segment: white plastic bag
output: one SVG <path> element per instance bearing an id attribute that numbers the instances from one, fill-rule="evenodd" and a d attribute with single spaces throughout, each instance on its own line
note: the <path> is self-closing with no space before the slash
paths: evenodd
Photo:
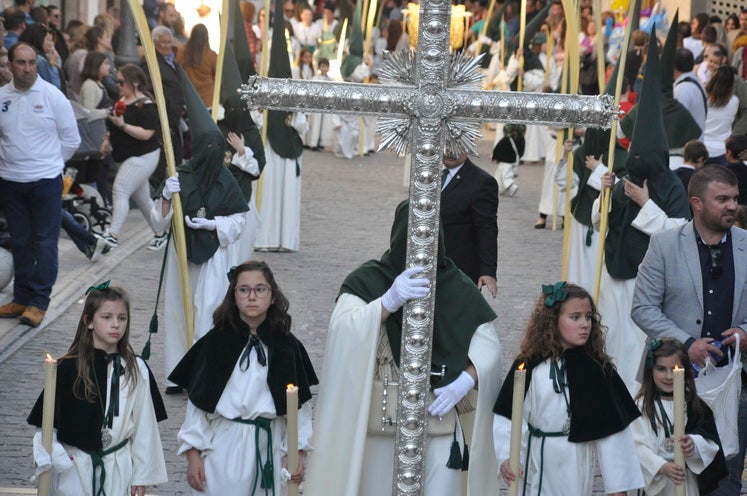
<path id="1" fill-rule="evenodd" d="M 738 430 L 738 413 L 741 390 L 741 355 L 739 351 L 739 334 L 735 333 L 735 351 L 725 350 L 729 358 L 729 364 L 723 367 L 715 367 L 710 360 L 706 360 L 706 365 L 695 379 L 696 388 L 698 396 L 707 403 L 713 411 L 719 435 L 724 453 L 727 459 L 737 455 L 739 451 Z"/>

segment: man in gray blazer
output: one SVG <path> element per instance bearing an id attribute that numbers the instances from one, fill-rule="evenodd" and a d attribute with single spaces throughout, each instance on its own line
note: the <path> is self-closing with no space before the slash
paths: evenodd
<path id="1" fill-rule="evenodd" d="M 693 362 L 702 366 L 709 354 L 719 357 L 719 366 L 727 358 L 713 341 L 720 341 L 722 348 L 733 345 L 739 332 L 741 350 L 747 349 L 747 232 L 732 226 L 737 208 L 738 193 L 737 178 L 730 170 L 720 166 L 707 166 L 695 172 L 689 184 L 688 195 L 694 219 L 685 225 L 655 234 L 651 238 L 648 250 L 639 268 L 633 298 L 631 318 L 651 338 L 673 337 L 684 343 Z M 739 422 L 740 454 L 729 461 L 729 478 L 722 480 L 717 491 L 711 494 L 726 495 L 740 495 L 741 477 L 747 441 L 747 391 L 743 375 L 743 386 L 740 401 Z"/>

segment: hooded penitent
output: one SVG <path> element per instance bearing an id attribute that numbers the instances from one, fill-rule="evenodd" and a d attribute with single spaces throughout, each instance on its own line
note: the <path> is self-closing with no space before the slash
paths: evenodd
<path id="1" fill-rule="evenodd" d="M 495 314 L 480 293 L 473 282 L 444 254 L 443 236 L 440 234 L 437 265 L 435 311 L 434 319 L 432 363 L 438 368 L 442 365 L 447 365 L 447 373 L 434 387 L 443 386 L 453 381 L 465 367 L 471 338 L 478 326 L 495 319 Z M 379 260 L 370 260 L 352 272 L 344 281 L 340 293 L 352 293 L 368 303 L 382 296 L 390 287 L 395 279 L 405 268 L 407 237 L 408 211 L 409 201 L 398 204 L 390 238 L 390 247 Z M 399 367 L 403 312 L 401 308 L 386 320 L 387 333 L 395 361 Z"/>
<path id="2" fill-rule="evenodd" d="M 538 55 L 530 49 L 532 41 L 547 17 L 551 4 L 549 1 L 546 6 L 532 18 L 525 28 L 524 45 L 524 71 L 537 69 L 544 70 Z M 519 46 L 519 38 L 520 34 L 516 34 L 511 40 L 508 49 L 509 54 L 515 52 Z"/>
<path id="3" fill-rule="evenodd" d="M 289 111 L 268 110 L 267 138 L 274 152 L 281 157 L 287 159 L 296 159 L 302 154 L 303 148 L 302 140 L 296 131 L 291 125 L 292 115 Z M 283 1 L 277 1 L 273 24 L 272 43 L 270 57 L 270 63 L 268 75 L 271 78 L 281 78 L 288 79 L 292 77 L 285 36 L 285 23 L 283 13 Z"/>
<path id="4" fill-rule="evenodd" d="M 572 214 L 577 221 L 587 226 L 592 227 L 591 212 L 593 203 L 599 195 L 599 191 L 587 185 L 591 172 L 585 165 L 585 160 L 587 156 L 601 157 L 600 161 L 609 167 L 609 142 L 611 135 L 611 129 L 587 128 L 585 134 L 583 145 L 574 151 L 574 162 L 573 166 L 574 172 L 579 177 L 578 192 L 571 202 Z M 625 165 L 627 158 L 627 151 L 616 142 L 614 150 L 615 159 L 613 170 L 619 178 L 625 174 Z M 618 61 L 605 89 L 604 94 L 614 96 L 617 76 L 620 69 Z"/>
<path id="5" fill-rule="evenodd" d="M 177 168 L 181 190 L 180 193 L 184 214 L 190 217 L 202 217 L 213 219 L 217 216 L 224 216 L 247 211 L 248 207 L 234 178 L 223 164 L 225 139 L 222 132 L 213 121 L 207 109 L 187 77 L 182 71 L 181 76 L 190 127 L 193 138 L 193 154 L 191 159 Z M 217 231 L 197 230 L 185 227 L 188 260 L 196 264 L 202 264 L 211 258 L 219 246 Z"/>
<path id="6" fill-rule="evenodd" d="M 260 132 L 253 120 L 250 112 L 237 90 L 242 82 L 237 62 L 230 44 L 227 44 L 223 67 L 221 90 L 221 102 L 225 111 L 224 118 L 217 124 L 226 137 L 229 131 L 242 135 L 245 143 L 253 152 L 261 173 L 266 163 L 266 160 Z M 229 170 L 238 184 L 246 201 L 249 202 L 252 194 L 252 181 L 257 179 L 233 165 L 229 165 Z"/>
<path id="7" fill-rule="evenodd" d="M 363 40 L 361 28 L 361 0 L 356 3 L 352 24 L 350 27 L 350 35 L 348 41 L 349 53 L 343 57 L 340 69 L 342 77 L 347 81 L 355 70 L 363 61 Z"/>
<path id="8" fill-rule="evenodd" d="M 238 8 L 238 2 L 235 2 L 236 10 L 233 15 L 234 21 L 234 34 L 233 43 L 226 43 L 227 47 L 231 45 L 232 51 L 239 68 L 242 82 L 246 82 L 249 77 L 257 74 L 255 69 L 254 60 L 252 56 L 244 27 L 244 23 L 242 15 Z M 228 52 L 225 57 L 228 58 Z"/>
<path id="9" fill-rule="evenodd" d="M 686 108 L 673 97 L 673 85 L 674 57 L 676 50 L 678 18 L 678 13 L 675 13 L 661 56 L 661 105 L 663 112 L 666 136 L 670 149 L 682 148 L 688 141 L 699 138 L 703 131 Z M 649 112 L 639 101 L 626 115 L 619 124 L 626 136 L 630 137 L 636 122 L 639 108 L 644 108 L 644 118 Z M 652 29 L 650 45 L 654 45 L 655 36 Z"/>
<path id="10" fill-rule="evenodd" d="M 638 105 L 647 111 L 635 123 L 626 165 L 627 179 L 640 186 L 647 182 L 650 199 L 670 218 L 690 218 L 690 213 L 686 193 L 679 178 L 669 169 L 669 147 L 664 127 L 662 104 L 660 65 L 655 44 L 650 43 L 644 79 Z M 612 206 L 609 219 L 609 229 L 606 240 L 605 253 L 606 266 L 609 273 L 614 279 L 631 279 L 636 277 L 638 268 L 648 247 L 649 235 L 642 232 L 631 225 L 641 208 L 624 194 L 624 181 L 619 181 L 614 187 L 612 193 Z"/>

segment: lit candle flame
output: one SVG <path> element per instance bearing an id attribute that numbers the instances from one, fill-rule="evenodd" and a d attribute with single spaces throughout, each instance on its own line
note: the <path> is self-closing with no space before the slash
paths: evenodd
<path id="1" fill-rule="evenodd" d="M 676 370 L 680 370 L 681 368 L 677 365 L 675 364 L 674 368 L 675 372 Z"/>
<path id="2" fill-rule="evenodd" d="M 525 362 L 523 362 L 518 366 L 518 370 L 524 370 L 525 366 Z"/>
<path id="3" fill-rule="evenodd" d="M 56 360 L 50 355 L 52 354 L 46 353 L 46 361 L 52 362 Z"/>
<path id="4" fill-rule="evenodd" d="M 295 385 L 293 384 L 288 384 L 287 386 L 287 390 L 291 390 L 295 388 Z"/>

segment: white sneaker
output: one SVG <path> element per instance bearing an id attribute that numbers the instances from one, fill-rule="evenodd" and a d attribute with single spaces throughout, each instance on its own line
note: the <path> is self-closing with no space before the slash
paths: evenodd
<path id="1" fill-rule="evenodd" d="M 101 237 L 96 235 L 96 243 L 89 257 L 90 262 L 94 263 L 98 261 L 101 257 L 107 245 L 106 241 Z"/>
<path id="2" fill-rule="evenodd" d="M 160 236 L 156 235 L 150 242 L 147 249 L 154 251 L 158 251 L 165 247 L 168 239 L 168 232 L 166 232 Z"/>
<path id="3" fill-rule="evenodd" d="M 506 191 L 506 195 L 510 197 L 516 196 L 515 195 L 518 190 L 518 186 L 516 183 L 512 183 L 507 189 Z"/>

